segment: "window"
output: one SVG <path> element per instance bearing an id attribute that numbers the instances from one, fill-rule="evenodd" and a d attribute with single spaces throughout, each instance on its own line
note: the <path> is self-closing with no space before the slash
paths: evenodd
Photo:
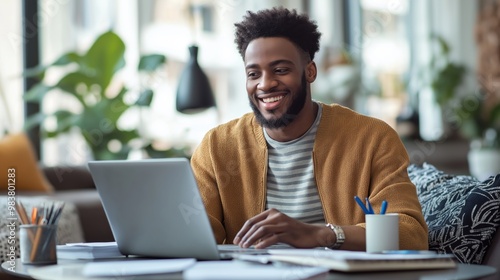
<path id="1" fill-rule="evenodd" d="M 119 74 L 119 78 L 124 81 L 129 88 L 137 88 L 140 82 L 135 70 L 140 54 L 159 53 L 167 55 L 167 68 L 154 81 L 155 96 L 149 111 L 129 111 L 121 123 L 125 126 L 138 126 L 142 136 L 154 140 L 155 144 L 163 148 L 186 146 L 195 147 L 207 131 L 218 124 L 237 117 L 250 110 L 245 89 L 242 61 L 234 46 L 233 23 L 241 18 L 246 10 L 256 10 L 282 5 L 303 11 L 303 0 L 251 1 L 224 1 L 208 0 L 190 1 L 154 0 L 138 1 L 134 0 L 112 1 L 83 0 L 67 1 L 40 0 L 40 9 L 45 12 L 41 14 L 41 58 L 44 65 L 51 63 L 63 53 L 70 51 L 85 52 L 97 36 L 111 29 L 123 39 L 126 45 L 126 66 Z M 217 106 L 195 115 L 185 115 L 175 111 L 175 98 L 177 83 L 181 72 L 188 58 L 188 47 L 195 42 L 200 47 L 198 59 L 201 66 L 210 79 L 212 89 L 216 95 Z M 83 164 L 92 157 L 79 131 L 75 130 L 66 135 L 55 138 L 44 139 L 42 145 L 42 159 L 46 165 L 66 164 Z M 48 113 L 53 112 L 63 107 L 78 112 L 79 106 L 72 100 L 55 91 L 43 98 L 42 111 Z M 55 69 L 50 69 L 45 76 L 48 80 L 57 81 L 63 74 Z M 52 118 L 45 121 L 46 127 L 54 126 L 56 120 Z M 139 150 L 130 154 L 132 158 L 144 156 Z"/>
<path id="2" fill-rule="evenodd" d="M 408 0 L 361 0 L 350 3 L 351 25 L 351 40 L 350 50 L 353 55 L 358 58 L 361 71 L 362 86 L 358 99 L 356 110 L 383 120 L 393 127 L 396 127 L 396 118 L 406 104 L 408 96 L 406 92 L 405 83 L 411 64 L 411 48 L 409 32 L 410 12 Z"/>
<path id="3" fill-rule="evenodd" d="M 22 69 L 22 44 L 21 17 L 21 1 L 11 0 L 6 1 L 0 1 L 0 73 L 0 138 L 7 132 L 14 132 L 21 131 L 23 127 L 24 113 L 23 96 L 22 98 L 23 86 L 21 77 Z"/>

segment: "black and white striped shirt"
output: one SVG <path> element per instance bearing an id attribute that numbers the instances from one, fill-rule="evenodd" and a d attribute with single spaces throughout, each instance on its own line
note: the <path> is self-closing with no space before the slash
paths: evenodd
<path id="1" fill-rule="evenodd" d="M 312 154 L 315 137 L 322 111 L 321 105 L 319 105 L 318 113 L 313 124 L 307 132 L 299 138 L 288 142 L 279 142 L 271 139 L 264 129 L 264 133 L 268 146 L 268 163 L 266 209 L 274 208 L 291 217 L 307 223 L 324 223 L 325 221 L 321 203 L 319 197 L 314 175 Z"/>

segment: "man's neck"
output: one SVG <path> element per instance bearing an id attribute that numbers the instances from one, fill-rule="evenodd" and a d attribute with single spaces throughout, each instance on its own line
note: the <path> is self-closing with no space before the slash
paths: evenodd
<path id="1" fill-rule="evenodd" d="M 291 141 L 300 137 L 306 133 L 315 121 L 318 111 L 318 107 L 319 105 L 311 100 L 309 100 L 296 118 L 288 125 L 282 128 L 274 129 L 265 128 L 268 135 L 273 139 L 280 142 L 286 142 Z"/>

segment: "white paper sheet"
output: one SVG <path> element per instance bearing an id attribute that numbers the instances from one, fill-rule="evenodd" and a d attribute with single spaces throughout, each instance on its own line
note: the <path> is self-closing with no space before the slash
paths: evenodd
<path id="1" fill-rule="evenodd" d="M 192 258 L 187 259 L 162 259 L 117 261 L 105 262 L 94 262 L 86 264 L 83 269 L 82 274 L 87 277 L 108 276 L 127 276 L 138 275 L 159 274 L 180 272 L 188 268 L 196 263 L 196 259 Z"/>
<path id="2" fill-rule="evenodd" d="M 73 246 L 90 247 L 110 247 L 117 246 L 116 240 L 111 242 L 94 242 L 76 243 L 66 243 L 66 246 Z"/>
<path id="3" fill-rule="evenodd" d="M 234 279 L 285 279 L 289 280 L 296 279 L 306 279 L 316 275 L 329 272 L 329 268 L 315 267 L 291 266 L 280 266 L 256 264 L 240 261 L 206 261 L 202 262 L 198 262 L 188 269 L 184 271 L 183 278 L 192 280 L 199 279 L 215 279 L 219 280 Z"/>

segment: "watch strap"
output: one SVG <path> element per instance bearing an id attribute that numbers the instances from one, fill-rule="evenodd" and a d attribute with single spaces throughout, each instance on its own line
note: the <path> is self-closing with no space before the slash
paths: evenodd
<path id="1" fill-rule="evenodd" d="M 327 248 L 334 249 L 338 249 L 341 247 L 345 240 L 345 235 L 343 230 L 340 226 L 328 223 L 327 225 L 326 223 L 326 227 L 330 228 L 335 234 L 336 236 L 336 242 Z"/>

